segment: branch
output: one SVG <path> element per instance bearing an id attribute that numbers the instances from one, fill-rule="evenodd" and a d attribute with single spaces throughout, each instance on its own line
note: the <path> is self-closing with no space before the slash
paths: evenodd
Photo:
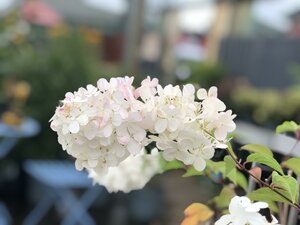
<path id="1" fill-rule="evenodd" d="M 262 186 L 268 187 L 270 189 L 274 192 L 282 197 L 286 200 L 295 208 L 300 212 L 300 205 L 297 203 L 292 203 L 294 202 L 283 194 L 276 190 L 268 183 L 264 181 L 257 177 L 253 174 L 247 169 L 246 169 L 244 165 L 240 163 L 232 153 L 227 149 L 226 150 L 227 152 L 234 161 L 236 163 L 236 167 L 240 170 L 245 172 L 254 179 Z"/>

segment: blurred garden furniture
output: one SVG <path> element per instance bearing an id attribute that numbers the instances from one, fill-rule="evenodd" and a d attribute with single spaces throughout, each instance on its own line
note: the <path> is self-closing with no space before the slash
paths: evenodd
<path id="1" fill-rule="evenodd" d="M 89 214 L 87 210 L 100 194 L 104 192 L 104 188 L 100 186 L 93 186 L 92 181 L 88 176 L 88 174 L 84 171 L 77 171 L 74 166 L 74 163 L 62 160 L 27 160 L 24 164 L 24 168 L 26 173 L 40 183 L 44 188 L 43 196 L 34 209 L 28 214 L 23 223 L 23 225 L 34 225 L 38 224 L 50 209 L 54 206 L 60 206 L 55 209 L 63 216 L 61 224 L 64 225 L 80 224 L 85 225 L 97 225 L 93 219 Z M 82 190 L 83 194 L 79 197 L 74 194 L 73 190 Z"/>
<path id="2" fill-rule="evenodd" d="M 34 136 L 39 132 L 40 128 L 40 127 L 37 121 L 31 118 L 25 118 L 20 125 L 16 126 L 9 125 L 5 123 L 1 122 L 0 123 L 0 137 L 2 138 L 0 142 L 0 159 L 5 157 L 13 148 L 18 141 L 22 138 L 26 138 Z M 0 201 L 0 225 L 4 225 L 11 224 L 12 220 L 8 210 L 5 205 L 5 204 Z"/>
<path id="3" fill-rule="evenodd" d="M 2 158 L 6 156 L 15 145 L 21 138 L 28 138 L 37 135 L 40 130 L 40 126 L 37 121 L 31 118 L 25 118 L 20 125 L 16 126 L 12 126 L 2 122 L 0 122 L 0 136 L 2 139 L 0 142 L 0 158 Z"/>

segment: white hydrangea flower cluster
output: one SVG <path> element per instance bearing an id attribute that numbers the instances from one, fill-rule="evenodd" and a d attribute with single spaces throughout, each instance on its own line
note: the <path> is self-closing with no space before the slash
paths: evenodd
<path id="1" fill-rule="evenodd" d="M 154 141 L 157 147 L 162 153 L 164 158 L 169 161 L 175 159 L 182 161 L 187 165 L 192 165 L 199 171 L 203 170 L 206 165 L 205 160 L 213 157 L 216 148 L 226 148 L 227 134 L 235 129 L 234 116 L 230 110 L 226 110 L 225 104 L 217 98 L 217 87 L 211 87 L 208 92 L 204 89 L 195 90 L 194 86 L 190 84 L 184 85 L 182 90 L 177 86 L 168 85 L 163 88 L 156 79 L 146 78 L 136 90 L 132 85 L 133 78 L 126 77 L 122 78 L 111 78 L 109 82 L 101 78 L 97 83 L 97 87 L 90 85 L 73 93 L 67 93 L 61 106 L 57 107 L 55 114 L 51 120 L 51 128 L 58 133 L 58 141 L 69 154 L 76 158 L 76 169 L 86 168 L 99 176 L 105 175 L 110 167 L 116 167 L 127 158 L 139 154 L 144 147 Z"/>
<path id="2" fill-rule="evenodd" d="M 131 155 L 123 161 L 116 167 L 110 167 L 105 175 L 101 176 L 93 170 L 94 169 L 89 170 L 89 176 L 97 183 L 101 185 L 105 186 L 109 193 L 121 191 L 127 193 L 134 190 L 142 189 L 149 181 L 154 175 L 161 172 L 160 162 L 160 156 L 157 149 L 153 149 L 151 154 L 145 154 L 143 150 L 136 156 Z"/>
<path id="3" fill-rule="evenodd" d="M 208 92 L 204 89 L 199 89 L 196 94 L 194 86 L 190 84 L 184 85 L 182 90 L 177 86 L 169 85 L 163 88 L 158 83 L 156 79 L 151 80 L 148 78 L 142 82 L 142 86 L 136 90 L 136 95 L 140 96 L 145 105 L 144 115 L 146 124 L 151 124 L 148 128 L 153 135 L 150 136 L 151 140 L 155 141 L 158 148 L 163 151 L 164 158 L 169 161 L 176 159 L 181 161 L 188 165 L 193 165 L 196 169 L 200 171 L 204 169 L 206 165 L 205 159 L 209 159 L 213 157 L 216 148 L 226 148 L 226 141 L 227 134 L 235 129 L 235 124 L 233 120 L 235 117 L 230 110 L 225 111 L 226 107 L 224 103 L 217 98 L 217 87 L 211 87 Z M 195 101 L 195 93 L 197 97 L 199 101 Z"/>
<path id="4" fill-rule="evenodd" d="M 258 202 L 252 203 L 250 199 L 246 197 L 242 196 L 243 197 L 236 196 L 234 197 L 233 197 L 229 205 L 229 212 L 230 214 L 223 215 L 218 221 L 216 221 L 215 225 L 226 225 L 230 224 L 235 225 L 277 225 L 278 223 L 277 219 L 272 215 L 271 214 L 272 220 L 270 223 L 266 218 L 266 217 L 259 213 L 260 209 L 268 208 L 268 204 L 264 202 Z"/>
<path id="5" fill-rule="evenodd" d="M 133 78 L 126 77 L 124 78 L 112 78 L 109 83 L 106 79 L 100 79 L 97 83 L 97 87 L 90 85 L 86 88 L 79 88 L 79 90 L 73 93 L 67 93 L 63 101 L 61 106 L 57 107 L 55 114 L 51 120 L 51 128 L 58 133 L 58 141 L 69 154 L 76 158 L 76 168 L 80 170 L 84 168 L 92 169 L 99 174 L 104 174 L 109 167 L 116 166 L 131 154 L 136 154 L 140 152 L 147 143 L 146 132 L 140 125 L 142 118 L 139 107 L 140 103 L 134 96 L 134 87 L 132 86 Z"/>

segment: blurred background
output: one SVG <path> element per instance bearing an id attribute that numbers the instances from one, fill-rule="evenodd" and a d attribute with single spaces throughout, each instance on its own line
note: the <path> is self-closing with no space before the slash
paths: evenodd
<path id="1" fill-rule="evenodd" d="M 95 84 L 99 78 L 125 75 L 134 76 L 137 84 L 148 75 L 159 78 L 163 84 L 176 84 L 193 83 L 200 87 L 218 86 L 220 98 L 238 115 L 237 119 L 272 129 L 284 120 L 300 121 L 300 0 L 103 0 L 0 0 L 0 119 L 0 224 L 80 224 L 149 224 L 153 225 L 166 224 L 179 224 L 183 216 L 183 211 L 186 206 L 197 201 L 206 202 L 223 187 L 205 178 L 181 178 L 182 171 L 175 171 L 156 176 L 144 190 L 125 194 L 109 194 L 100 187 L 92 188 L 91 181 L 73 171 L 73 161 L 61 148 L 57 141 L 56 134 L 50 130 L 48 121 L 52 116 L 57 105 L 67 91 L 73 91 L 90 83 Z M 67 159 L 72 162 L 71 170 L 66 164 L 56 164 Z M 70 210 L 70 204 L 76 204 L 75 210 Z M 71 179 L 76 177 L 83 182 L 75 182 Z"/>

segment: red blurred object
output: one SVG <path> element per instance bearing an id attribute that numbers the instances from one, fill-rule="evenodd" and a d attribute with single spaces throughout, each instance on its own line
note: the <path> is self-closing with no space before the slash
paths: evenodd
<path id="1" fill-rule="evenodd" d="M 25 1 L 21 8 L 21 11 L 23 18 L 32 23 L 44 26 L 51 27 L 57 26 L 62 23 L 62 19 L 61 17 L 55 10 L 42 0 L 29 0 Z"/>

